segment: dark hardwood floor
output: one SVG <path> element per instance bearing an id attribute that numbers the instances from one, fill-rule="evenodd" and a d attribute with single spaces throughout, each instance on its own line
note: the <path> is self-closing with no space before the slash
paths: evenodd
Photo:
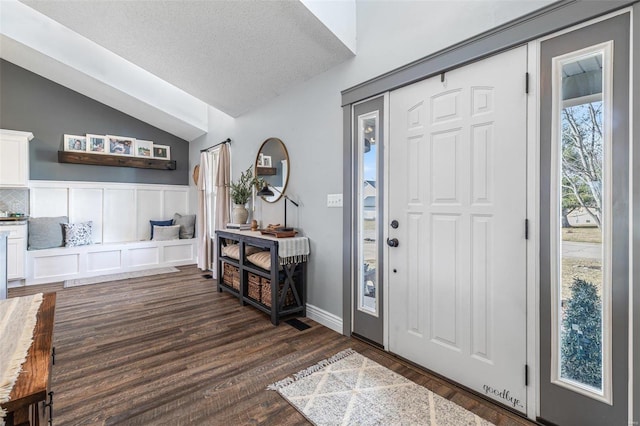
<path id="1" fill-rule="evenodd" d="M 229 425 L 252 424 L 279 425 L 308 424 L 304 417 L 275 392 L 264 390 L 268 385 L 349 347 L 498 425 L 528 425 L 533 424 L 363 342 L 343 336 L 307 318 L 301 320 L 312 327 L 302 332 L 285 323 L 275 328 L 266 315 L 248 306 L 243 307 L 230 295 L 215 291 L 215 281 L 203 278 L 201 271 L 194 266 L 189 266 L 176 273 L 63 289 L 62 283 L 10 289 L 10 297 L 43 292 L 57 291 L 54 343 L 57 361 L 53 368 L 52 387 L 54 394 L 54 425 L 86 425 L 90 424 L 121 425 Z"/>

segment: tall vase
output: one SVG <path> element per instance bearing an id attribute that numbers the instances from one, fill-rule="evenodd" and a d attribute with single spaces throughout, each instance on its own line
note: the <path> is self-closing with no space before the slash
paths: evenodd
<path id="1" fill-rule="evenodd" d="M 232 222 L 235 224 L 246 224 L 249 214 L 248 210 L 246 209 L 245 205 L 241 204 L 234 204 L 232 211 Z"/>

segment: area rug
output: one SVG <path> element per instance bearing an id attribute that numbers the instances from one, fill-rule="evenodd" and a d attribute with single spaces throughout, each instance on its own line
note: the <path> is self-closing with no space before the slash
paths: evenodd
<path id="1" fill-rule="evenodd" d="M 43 294 L 39 293 L 34 295 L 0 300 L 0 404 L 8 401 L 12 389 L 20 373 L 22 365 L 26 359 L 33 336 L 33 331 L 37 321 L 37 312 L 43 300 Z M 4 425 L 5 412 L 0 406 L 0 425 Z"/>
<path id="2" fill-rule="evenodd" d="M 465 409 L 369 359 L 349 348 L 294 375 L 269 386 L 268 390 L 275 390 L 315 425 L 424 425 L 434 426 L 463 425 L 484 426 L 492 424 Z"/>
<path id="3" fill-rule="evenodd" d="M 172 267 L 161 267 L 163 268 L 158 268 L 122 273 L 106 275 L 77 279 L 68 280 L 64 281 L 64 288 L 74 287 L 78 286 L 122 280 L 127 279 L 144 277 L 169 273 L 179 272 L 179 269 Z"/>

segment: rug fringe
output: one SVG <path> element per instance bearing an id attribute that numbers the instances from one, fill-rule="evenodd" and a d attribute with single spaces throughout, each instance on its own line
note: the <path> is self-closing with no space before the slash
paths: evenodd
<path id="1" fill-rule="evenodd" d="M 314 373 L 319 371 L 326 367 L 351 355 L 356 353 L 356 351 L 350 348 L 349 348 L 334 355 L 311 366 L 306 369 L 284 379 L 270 385 L 265 389 L 276 391 Z"/>

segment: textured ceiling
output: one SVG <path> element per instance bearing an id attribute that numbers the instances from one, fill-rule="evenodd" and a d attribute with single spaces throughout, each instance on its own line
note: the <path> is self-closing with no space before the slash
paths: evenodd
<path id="1" fill-rule="evenodd" d="M 352 57 L 353 53 L 299 1 L 39 1 L 21 0 L 26 4 L 80 34 L 231 116 L 238 116 L 274 98 L 289 88 L 318 74 Z"/>

